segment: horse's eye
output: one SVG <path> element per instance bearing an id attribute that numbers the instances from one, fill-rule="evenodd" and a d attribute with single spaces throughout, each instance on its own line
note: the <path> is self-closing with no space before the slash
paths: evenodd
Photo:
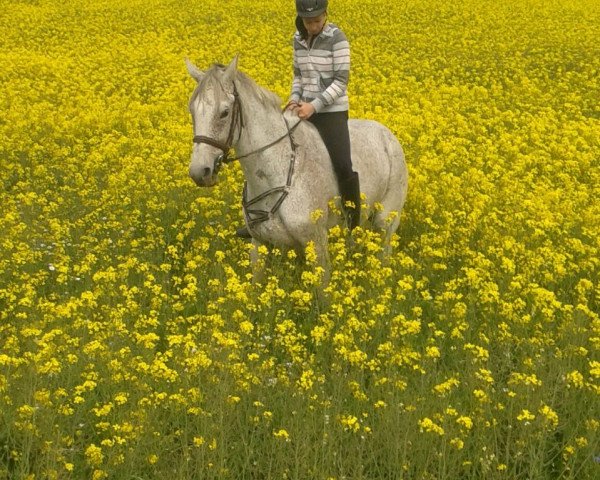
<path id="1" fill-rule="evenodd" d="M 221 112 L 220 117 L 222 119 L 226 118 L 229 114 L 229 109 L 226 109 Z"/>

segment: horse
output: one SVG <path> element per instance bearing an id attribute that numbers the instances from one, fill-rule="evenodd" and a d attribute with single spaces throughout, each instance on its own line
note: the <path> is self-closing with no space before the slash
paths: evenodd
<path id="1" fill-rule="evenodd" d="M 344 224 L 339 209 L 329 209 L 329 202 L 339 195 L 338 185 L 327 150 L 316 128 L 308 121 L 302 120 L 292 111 L 281 111 L 281 99 L 274 93 L 262 87 L 238 69 L 238 55 L 227 65 L 215 64 L 206 71 L 199 70 L 189 59 L 185 60 L 189 74 L 197 83 L 189 101 L 194 133 L 189 175 L 199 187 L 215 186 L 222 164 L 239 161 L 245 180 L 242 202 L 245 223 L 252 236 L 251 264 L 256 265 L 260 245 L 275 246 L 286 252 L 292 248 L 301 255 L 312 241 L 317 262 L 323 269 L 323 283 L 329 279 L 328 230 L 337 224 Z M 385 251 L 390 252 L 390 241 L 400 222 L 400 213 L 406 200 L 408 185 L 408 173 L 403 150 L 398 140 L 388 128 L 376 121 L 363 119 L 349 119 L 353 168 L 359 175 L 362 198 L 367 200 L 362 209 L 361 225 L 382 231 Z"/>

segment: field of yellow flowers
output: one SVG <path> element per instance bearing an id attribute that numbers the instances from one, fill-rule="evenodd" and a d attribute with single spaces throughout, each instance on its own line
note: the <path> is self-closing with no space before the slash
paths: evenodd
<path id="1" fill-rule="evenodd" d="M 392 258 L 382 260 L 378 235 L 358 229 L 351 247 L 340 230 L 331 231 L 332 277 L 324 301 L 310 265 L 275 250 L 266 262 L 266 280 L 253 284 L 247 246 L 233 234 L 241 224 L 241 169 L 227 165 L 216 188 L 201 190 L 186 176 L 193 136 L 186 104 L 195 84 L 184 67 L 185 56 L 204 69 L 240 54 L 240 69 L 285 100 L 290 90 L 294 4 L 291 0 L 95 0 L 2 0 L 0 7 L 0 479 L 591 479 L 600 476 L 600 5 L 596 0 L 465 0 L 457 3 L 440 0 L 331 0 L 329 18 L 342 27 L 352 44 L 351 117 L 375 118 L 390 127 L 404 146 L 412 180 Z"/>

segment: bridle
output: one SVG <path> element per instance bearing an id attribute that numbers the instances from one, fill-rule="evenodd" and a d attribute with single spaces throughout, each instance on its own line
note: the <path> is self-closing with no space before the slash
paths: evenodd
<path id="1" fill-rule="evenodd" d="M 196 134 L 193 138 L 194 144 L 206 144 L 220 149 L 223 153 L 214 160 L 213 174 L 217 175 L 222 165 L 236 161 L 267 150 L 287 137 L 289 138 L 292 151 L 287 177 L 286 185 L 270 189 L 247 201 L 247 182 L 245 182 L 243 192 L 242 205 L 248 226 L 250 228 L 273 217 L 289 193 L 295 168 L 297 146 L 292 137 L 292 133 L 303 120 L 300 120 L 290 128 L 284 116 L 283 118 L 286 126 L 287 132 L 272 142 L 251 152 L 238 156 L 231 155 L 235 130 L 238 126 L 238 137 L 235 143 L 239 142 L 244 124 L 241 104 L 237 88 L 234 82 L 234 100 L 229 131 L 226 142 L 224 143 L 210 137 Z M 250 207 L 274 193 L 279 193 L 279 197 L 270 210 L 251 209 Z"/>
<path id="2" fill-rule="evenodd" d="M 244 122 L 241 105 L 238 92 L 234 82 L 233 87 L 234 100 L 228 136 L 225 143 L 207 136 L 201 135 L 195 135 L 193 138 L 193 143 L 198 144 L 206 144 L 219 149 L 224 152 L 215 159 L 213 168 L 213 172 L 216 176 L 223 164 L 227 164 L 250 156 L 264 151 L 278 143 L 289 135 L 299 125 L 300 121 L 290 128 L 286 122 L 287 132 L 276 140 L 258 149 L 243 155 L 237 156 L 230 155 L 231 153 L 236 126 L 238 127 L 238 137 L 236 143 L 238 142 L 244 127 Z"/>
<path id="3" fill-rule="evenodd" d="M 195 135 L 193 138 L 193 143 L 198 144 L 207 144 L 216 148 L 220 149 L 223 153 L 216 158 L 214 164 L 213 171 L 216 176 L 223 163 L 229 163 L 236 160 L 236 158 L 232 158 L 230 152 L 232 147 L 234 134 L 236 126 L 239 126 L 238 141 L 244 124 L 243 117 L 237 89 L 234 82 L 234 100 L 229 131 L 226 142 L 224 143 L 210 137 L 201 135 Z"/>

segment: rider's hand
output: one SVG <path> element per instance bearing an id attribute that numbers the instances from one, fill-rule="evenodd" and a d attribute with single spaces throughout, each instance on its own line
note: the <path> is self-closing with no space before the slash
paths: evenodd
<path id="1" fill-rule="evenodd" d="M 294 110 L 299 107 L 298 102 L 294 101 L 296 100 L 292 100 L 287 103 L 283 110 L 286 111 L 296 111 Z"/>
<path id="2" fill-rule="evenodd" d="M 315 108 L 314 107 L 311 103 L 306 103 L 306 102 L 300 104 L 297 110 L 295 110 L 298 115 L 299 119 L 305 120 L 309 119 L 315 112 Z"/>

